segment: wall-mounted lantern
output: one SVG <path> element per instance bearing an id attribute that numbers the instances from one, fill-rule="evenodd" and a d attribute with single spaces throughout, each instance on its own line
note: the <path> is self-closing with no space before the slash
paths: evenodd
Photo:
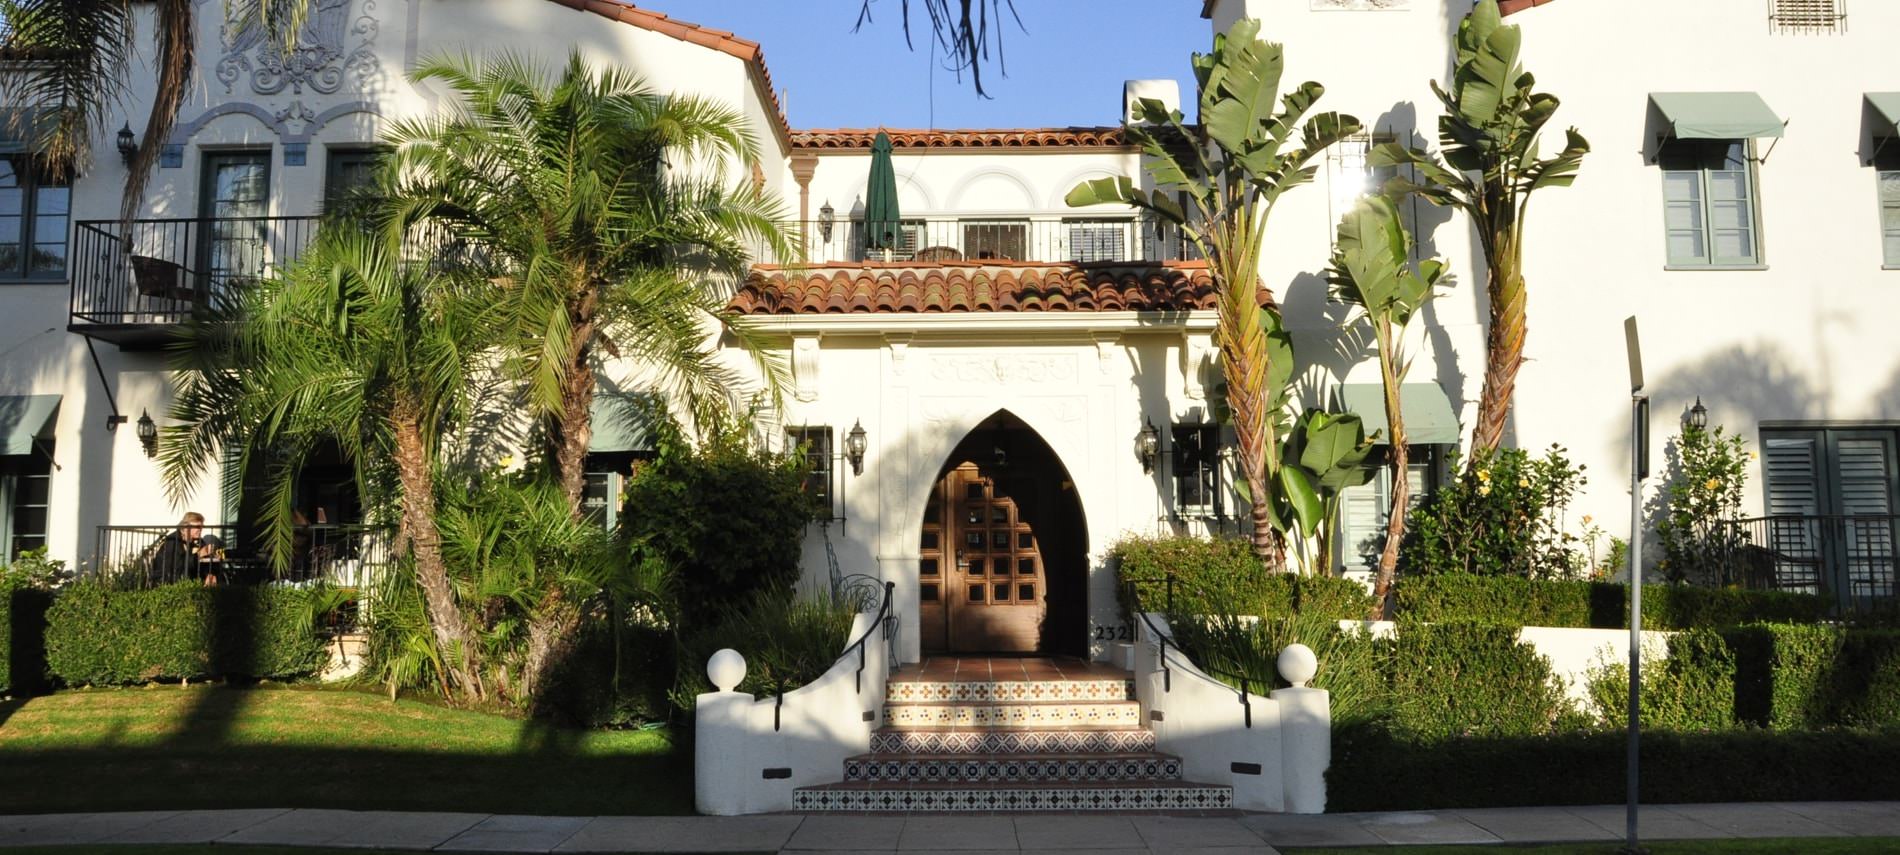
<path id="1" fill-rule="evenodd" d="M 116 135 L 116 146 L 126 167 L 130 168 L 137 154 L 138 148 L 137 140 L 129 125 L 129 120 Z"/>
<path id="2" fill-rule="evenodd" d="M 819 227 L 822 240 L 827 243 L 831 242 L 835 221 L 835 210 L 828 200 L 819 208 Z"/>
<path id="3" fill-rule="evenodd" d="M 845 448 L 847 460 L 851 464 L 854 475 L 862 475 L 863 463 L 867 445 L 866 433 L 861 424 L 861 420 L 854 420 L 854 425 L 845 438 Z"/>
<path id="4" fill-rule="evenodd" d="M 136 424 L 136 434 L 148 459 L 156 457 L 158 432 L 156 423 L 150 416 L 148 411 L 144 411 Z"/>
<path id="5" fill-rule="evenodd" d="M 1159 432 L 1151 419 L 1146 421 L 1146 426 L 1138 433 L 1135 443 L 1135 451 L 1145 474 L 1153 474 L 1158 456 L 1160 444 Z"/>
<path id="6" fill-rule="evenodd" d="M 1698 396 L 1695 403 L 1689 411 L 1685 422 L 1686 426 L 1699 430 L 1706 430 L 1708 423 L 1708 412 Z"/>

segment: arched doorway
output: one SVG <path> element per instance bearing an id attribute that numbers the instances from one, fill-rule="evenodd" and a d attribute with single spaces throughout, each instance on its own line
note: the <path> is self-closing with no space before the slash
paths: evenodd
<path id="1" fill-rule="evenodd" d="M 920 542 L 920 633 L 923 652 L 992 653 L 1086 654 L 1086 528 L 1078 493 L 1065 467 L 1041 436 L 1008 411 L 999 411 L 969 431 L 940 470 L 925 511 Z"/>

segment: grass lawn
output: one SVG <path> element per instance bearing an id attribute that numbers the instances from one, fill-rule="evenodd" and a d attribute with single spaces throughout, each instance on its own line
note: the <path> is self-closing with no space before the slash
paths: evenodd
<path id="1" fill-rule="evenodd" d="M 0 813 L 268 807 L 462 811 L 554 815 L 692 814 L 692 751 L 666 731 L 590 731 L 555 728 L 539 723 L 355 691 L 276 687 L 169 686 L 75 691 L 0 703 Z"/>
<path id="2" fill-rule="evenodd" d="M 1659 841 L 1643 843 L 1652 855 L 1786 855 L 1791 852 L 1806 855 L 1862 855 L 1900 851 L 1900 838 L 1783 838 L 1777 839 Z M 1493 855 L 1500 852 L 1526 852 L 1541 855 L 1612 855 L 1620 851 L 1621 843 L 1578 843 L 1521 846 L 1481 845 L 1329 848 L 1278 848 L 1282 855 L 1396 855 Z"/>

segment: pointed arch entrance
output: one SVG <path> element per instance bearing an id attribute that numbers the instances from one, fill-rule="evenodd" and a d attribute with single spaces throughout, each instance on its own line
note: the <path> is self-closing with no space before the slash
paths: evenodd
<path id="1" fill-rule="evenodd" d="M 972 429 L 951 453 L 940 470 L 925 509 L 920 542 L 920 633 L 923 652 L 1087 654 L 1087 532 L 1079 495 L 1065 466 L 1040 435 L 1008 410 L 999 410 Z"/>

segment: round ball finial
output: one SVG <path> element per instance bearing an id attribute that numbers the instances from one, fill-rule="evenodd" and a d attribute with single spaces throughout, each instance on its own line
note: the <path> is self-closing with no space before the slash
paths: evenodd
<path id="1" fill-rule="evenodd" d="M 735 650 L 726 647 L 714 653 L 709 660 L 707 666 L 707 677 L 720 692 L 731 692 L 746 676 L 747 665 L 743 656 Z"/>
<path id="2" fill-rule="evenodd" d="M 1277 668 L 1281 676 L 1295 687 L 1304 687 L 1317 673 L 1318 662 L 1315 654 L 1308 646 L 1296 643 L 1286 647 L 1279 655 L 1277 661 Z"/>

